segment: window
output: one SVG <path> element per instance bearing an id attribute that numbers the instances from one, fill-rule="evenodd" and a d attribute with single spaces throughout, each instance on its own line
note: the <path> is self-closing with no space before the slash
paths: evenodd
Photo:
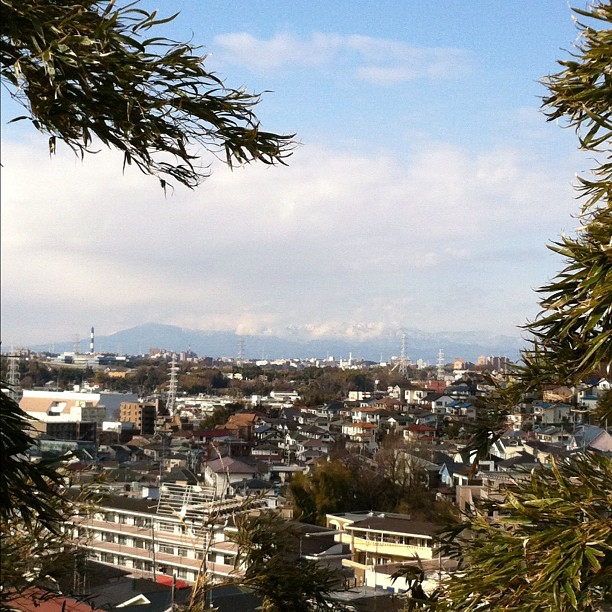
<path id="1" fill-rule="evenodd" d="M 174 547 L 165 545 L 160 545 L 159 548 L 159 552 L 167 554 L 174 555 L 175 551 Z"/>

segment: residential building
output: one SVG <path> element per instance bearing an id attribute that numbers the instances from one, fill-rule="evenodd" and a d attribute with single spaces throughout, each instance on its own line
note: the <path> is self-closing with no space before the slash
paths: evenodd
<path id="1" fill-rule="evenodd" d="M 142 435 L 150 435 L 155 433 L 155 429 L 157 414 L 157 405 L 154 403 L 128 402 L 122 402 L 120 406 L 120 411 L 119 420 L 123 423 L 132 423 L 140 433 Z"/>
<path id="2" fill-rule="evenodd" d="M 438 525 L 429 522 L 413 520 L 407 515 L 391 513 L 369 512 L 355 512 L 340 514 L 327 514 L 326 519 L 326 526 L 337 530 L 336 541 L 349 545 L 352 558 L 343 560 L 343 566 L 354 570 L 357 587 L 364 584 L 375 587 L 392 588 L 390 574 L 384 570 L 390 566 L 396 567 L 401 564 L 418 564 L 436 559 L 439 553 L 435 538 L 440 529 Z"/>
<path id="3" fill-rule="evenodd" d="M 121 495 L 106 495 L 92 514 L 72 517 L 69 522 L 76 544 L 86 551 L 89 558 L 107 564 L 131 570 L 137 575 L 156 578 L 165 574 L 193 583 L 203 571 L 214 581 L 220 581 L 235 572 L 236 546 L 226 538 L 225 527 L 228 521 L 234 515 L 262 505 L 261 501 L 237 497 L 219 500 L 212 489 L 198 485 L 183 485 L 167 483 L 161 485 L 158 501 L 148 496 L 147 487 L 141 490 L 142 497 Z"/>

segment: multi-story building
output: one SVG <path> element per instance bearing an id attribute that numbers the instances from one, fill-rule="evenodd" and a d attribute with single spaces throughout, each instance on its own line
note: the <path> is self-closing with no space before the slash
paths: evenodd
<path id="1" fill-rule="evenodd" d="M 150 435 L 155 433 L 155 429 L 157 414 L 157 405 L 153 403 L 127 402 L 120 403 L 119 420 L 123 423 L 132 423 L 139 432 L 144 435 Z"/>
<path id="2" fill-rule="evenodd" d="M 435 537 L 440 527 L 430 522 L 413 520 L 407 515 L 391 513 L 367 512 L 354 512 L 342 514 L 327 514 L 326 519 L 326 526 L 337 530 L 336 540 L 350 546 L 351 558 L 343 560 L 343 566 L 354 570 L 356 586 L 364 585 L 395 590 L 401 590 L 407 588 L 401 580 L 394 583 L 391 576 L 402 565 L 418 563 L 437 570 L 449 563 L 440 559 Z"/>
<path id="3" fill-rule="evenodd" d="M 205 487 L 167 483 L 162 485 L 158 499 L 144 496 L 150 493 L 146 488 L 142 488 L 142 496 L 106 495 L 91 514 L 73 517 L 70 522 L 76 544 L 87 551 L 89 558 L 103 563 L 128 569 L 136 574 L 157 579 L 162 575 L 171 575 L 188 582 L 195 582 L 200 574 L 204 573 L 215 582 L 241 571 L 235 568 L 237 546 L 226 538 L 225 529 L 230 517 L 262 505 L 262 501 L 248 500 L 238 497 L 221 501 L 216 499 L 212 490 Z"/>
<path id="4" fill-rule="evenodd" d="M 34 391 L 24 390 L 20 403 L 20 407 L 32 420 L 34 426 L 38 431 L 47 432 L 47 423 L 92 422 L 101 427 L 105 419 L 106 409 L 102 404 L 100 394 L 94 393 Z"/>

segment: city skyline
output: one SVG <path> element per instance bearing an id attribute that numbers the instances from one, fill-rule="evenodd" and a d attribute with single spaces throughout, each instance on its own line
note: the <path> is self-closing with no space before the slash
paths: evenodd
<path id="1" fill-rule="evenodd" d="M 577 226 L 573 176 L 588 169 L 591 161 L 578 155 L 575 134 L 547 122 L 538 107 L 546 90 L 537 80 L 558 70 L 556 60 L 566 58 L 577 35 L 570 8 L 559 0 L 505 4 L 483 1 L 440 6 L 396 2 L 374 8 L 341 2 L 238 2 L 234 4 L 174 2 L 161 5 L 163 13 L 182 12 L 168 31 L 173 37 L 204 45 L 208 65 L 230 85 L 265 92 L 256 110 L 264 129 L 296 134 L 298 145 L 287 167 L 252 166 L 231 172 L 212 159 L 211 177 L 195 192 L 177 186 L 165 195 L 156 180 L 129 168 L 122 174 L 122 158 L 106 150 L 80 161 L 62 147 L 50 160 L 45 139 L 19 123 L 6 125 L 20 111 L 2 96 L 2 345 L 62 341 L 96 322 L 98 333 L 106 335 L 141 323 L 156 322 L 204 330 L 228 330 L 243 334 L 283 335 L 298 331 L 313 338 L 336 337 L 377 338 L 386 330 L 407 327 L 433 331 L 477 330 L 488 333 L 519 335 L 517 327 L 538 313 L 536 288 L 551 278 L 562 262 L 544 246 Z"/>

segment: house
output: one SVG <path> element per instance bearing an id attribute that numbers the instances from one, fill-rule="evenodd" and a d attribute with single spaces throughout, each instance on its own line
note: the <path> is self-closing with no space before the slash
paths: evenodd
<path id="1" fill-rule="evenodd" d="M 378 425 L 383 417 L 389 415 L 386 411 L 380 408 L 367 406 L 366 408 L 361 406 L 352 409 L 351 414 L 352 421 L 355 423 L 373 423 Z"/>
<path id="2" fill-rule="evenodd" d="M 461 417 L 472 419 L 476 419 L 476 408 L 470 401 L 462 400 L 451 402 L 451 403 L 447 405 L 446 410 L 446 414 Z"/>
<path id="3" fill-rule="evenodd" d="M 298 461 L 306 461 L 312 459 L 316 459 L 328 455 L 331 444 L 326 441 L 314 439 L 307 439 L 297 444 L 296 454 Z"/>
<path id="4" fill-rule="evenodd" d="M 436 427 L 422 424 L 413 424 L 405 427 L 403 431 L 403 438 L 408 441 L 423 440 L 433 440 L 436 434 Z"/>
<path id="5" fill-rule="evenodd" d="M 513 457 L 519 455 L 523 452 L 523 442 L 526 438 L 526 433 L 519 430 L 513 430 L 512 432 L 508 432 L 493 442 L 490 448 L 491 455 L 503 460 L 511 459 Z"/>
<path id="6" fill-rule="evenodd" d="M 455 398 L 447 394 L 429 393 L 418 404 L 429 406 L 432 413 L 440 415 L 446 414 L 446 407 L 457 400 Z"/>
<path id="7" fill-rule="evenodd" d="M 445 486 L 453 488 L 459 486 L 466 486 L 473 483 L 473 478 L 471 475 L 471 470 L 472 466 L 468 463 L 458 462 L 447 456 L 444 460 L 440 468 L 440 482 Z"/>
<path id="8" fill-rule="evenodd" d="M 549 444 L 557 444 L 569 438 L 569 435 L 560 427 L 552 425 L 544 427 L 536 427 L 533 429 L 533 433 L 537 440 Z"/>
<path id="9" fill-rule="evenodd" d="M 206 484 L 213 489 L 216 496 L 223 498 L 234 495 L 233 485 L 242 481 L 253 477 L 258 472 L 257 468 L 253 465 L 232 457 L 220 457 L 220 458 L 207 462 L 204 468 L 203 474 Z"/>
<path id="10" fill-rule="evenodd" d="M 234 436 L 243 440 L 248 441 L 252 440 L 254 437 L 255 426 L 260 417 L 257 413 L 247 412 L 242 412 L 231 415 L 224 427 L 227 430 Z"/>
<path id="11" fill-rule="evenodd" d="M 537 440 L 529 440 L 524 443 L 524 451 L 533 456 L 535 461 L 538 463 L 546 465 L 550 465 L 552 459 L 560 460 L 568 454 L 567 450 L 562 444 L 551 444 Z"/>
<path id="12" fill-rule="evenodd" d="M 470 383 L 463 381 L 458 381 L 457 383 L 447 386 L 444 392 L 445 394 L 450 395 L 456 399 L 479 395 L 481 394 L 479 391 L 478 387 Z"/>
<path id="13" fill-rule="evenodd" d="M 408 414 L 398 413 L 390 414 L 385 423 L 385 430 L 390 431 L 399 432 L 404 430 L 407 426 L 414 423 L 415 421 L 413 416 Z"/>
<path id="14" fill-rule="evenodd" d="M 427 395 L 430 391 L 424 388 L 414 385 L 409 384 L 404 389 L 404 399 L 407 404 L 416 404 L 420 403 Z"/>
<path id="15" fill-rule="evenodd" d="M 572 417 L 572 406 L 569 404 L 558 402 L 551 403 L 551 402 L 544 401 L 542 402 L 533 402 L 533 408 L 534 420 L 536 424 L 551 425 L 559 425 L 563 423 L 570 422 Z"/>
<path id="16" fill-rule="evenodd" d="M 589 449 L 598 451 L 604 453 L 612 453 L 612 436 L 606 430 L 596 426 L 590 425 L 583 425 L 576 428 L 575 432 L 569 436 L 567 445 L 568 450 L 580 449 L 585 450 Z"/>
<path id="17" fill-rule="evenodd" d="M 369 450 L 375 450 L 377 447 L 376 439 L 377 427 L 374 423 L 362 422 L 355 422 L 351 423 L 344 423 L 342 426 L 342 434 L 349 439 L 349 446 L 355 446 Z"/>
<path id="18" fill-rule="evenodd" d="M 102 612 L 101 609 L 87 603 L 68 597 L 63 596 L 61 593 L 56 594 L 52 594 L 40 588 L 30 588 L 21 593 L 11 597 L 10 594 L 4 593 L 6 609 L 24 612 Z"/>

